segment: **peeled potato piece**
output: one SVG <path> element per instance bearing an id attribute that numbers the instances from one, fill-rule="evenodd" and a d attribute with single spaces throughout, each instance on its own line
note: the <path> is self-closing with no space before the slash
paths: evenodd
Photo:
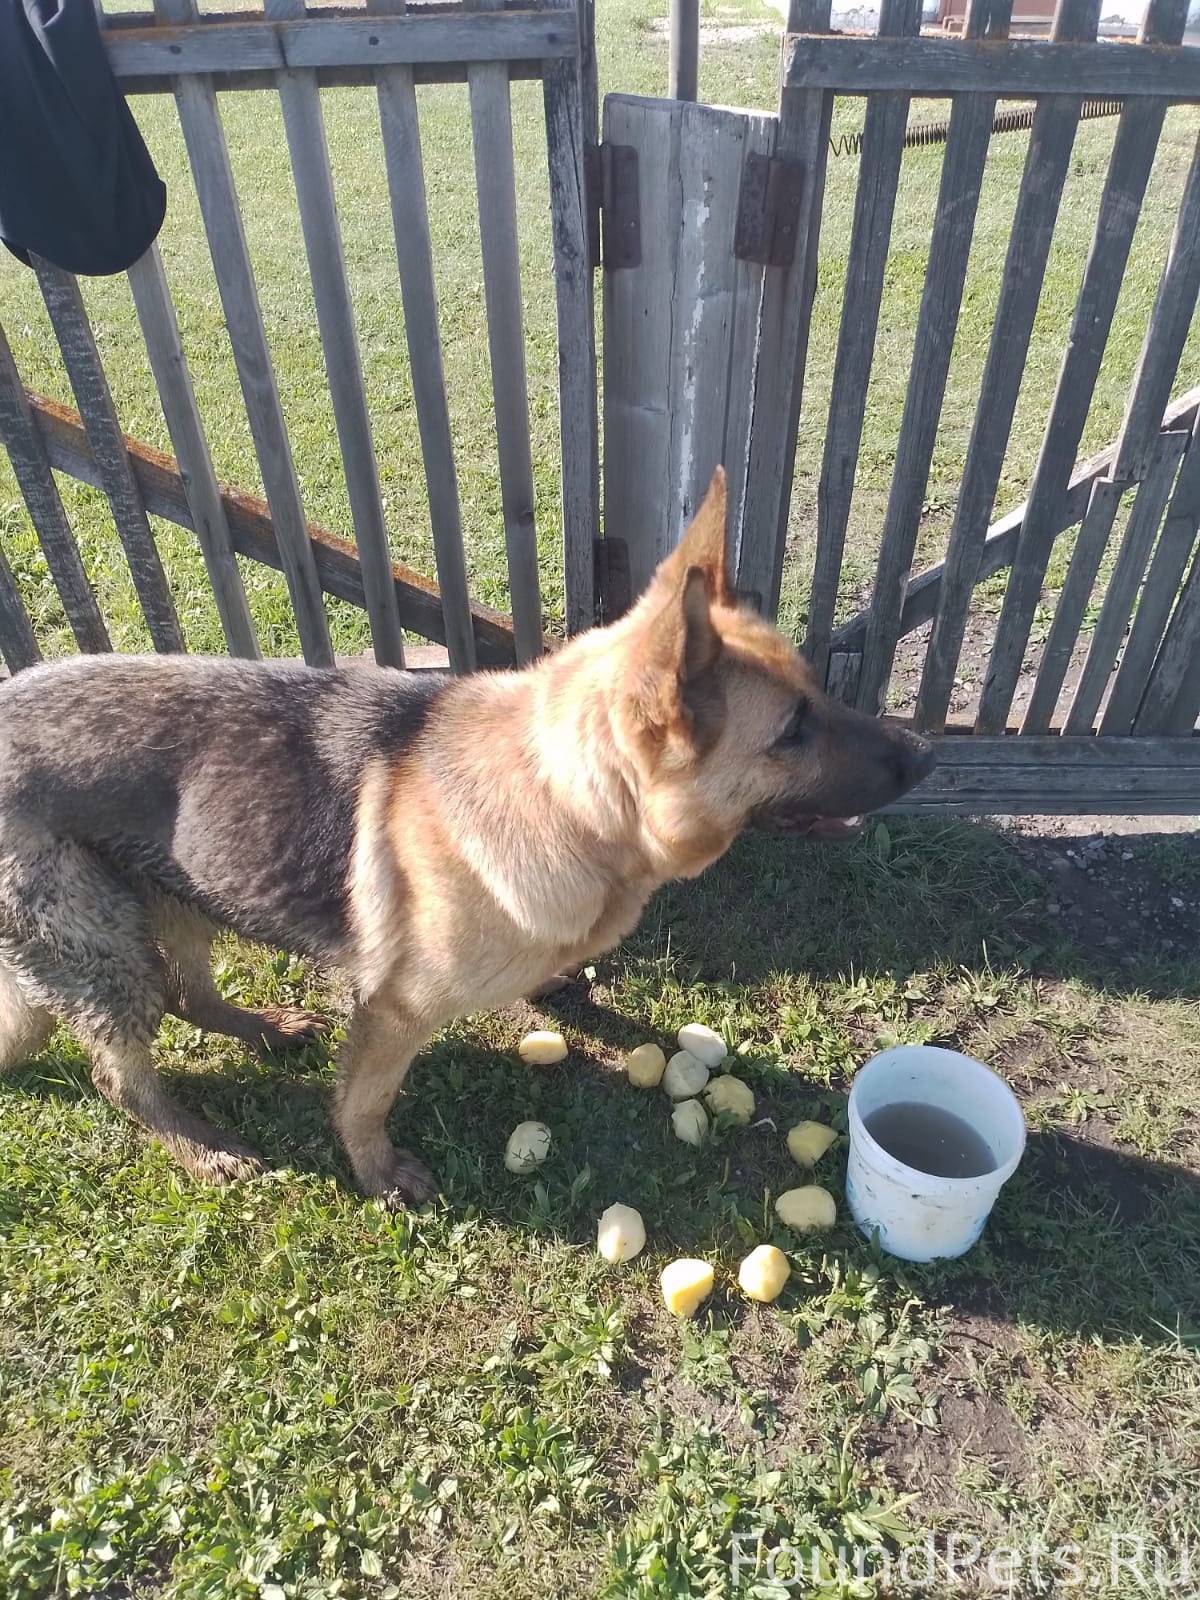
<path id="1" fill-rule="evenodd" d="M 748 1124 L 755 1111 L 755 1097 L 748 1085 L 743 1081 L 731 1075 L 722 1075 L 710 1081 L 705 1090 L 704 1097 L 714 1117 L 723 1113 L 729 1115 L 742 1127 Z"/>
<path id="2" fill-rule="evenodd" d="M 793 1159 L 802 1166 L 811 1167 L 816 1164 L 837 1139 L 837 1132 L 828 1126 L 812 1121 L 803 1121 L 792 1128 L 787 1135 L 787 1147 Z"/>
<path id="3" fill-rule="evenodd" d="M 709 1121 L 704 1109 L 697 1099 L 681 1101 L 672 1112 L 671 1120 L 676 1137 L 688 1144 L 697 1147 L 702 1144 L 709 1130 Z"/>
<path id="4" fill-rule="evenodd" d="M 724 1039 L 712 1028 L 700 1023 L 687 1023 L 677 1033 L 678 1048 L 687 1051 L 711 1069 L 721 1065 L 728 1053 Z"/>
<path id="5" fill-rule="evenodd" d="M 698 1259 L 682 1258 L 669 1263 L 661 1272 L 661 1285 L 664 1302 L 671 1315 L 690 1318 L 711 1293 L 714 1282 L 714 1272 L 712 1266 Z"/>
<path id="6" fill-rule="evenodd" d="M 629 1083 L 637 1088 L 649 1088 L 657 1086 L 662 1080 L 666 1066 L 666 1058 L 662 1049 L 655 1043 L 645 1043 L 632 1050 L 626 1057 L 626 1071 Z"/>
<path id="7" fill-rule="evenodd" d="M 546 1125 L 537 1121 L 527 1121 L 518 1125 L 509 1136 L 505 1152 L 505 1165 L 510 1172 L 521 1174 L 529 1172 L 541 1164 L 549 1153 L 551 1142 L 551 1133 Z"/>
<path id="8" fill-rule="evenodd" d="M 547 1066 L 555 1064 L 565 1058 L 568 1053 L 568 1047 L 562 1033 L 550 1030 L 535 1030 L 526 1034 L 519 1043 L 518 1052 L 522 1060 L 528 1064 Z"/>
<path id="9" fill-rule="evenodd" d="M 669 1059 L 662 1080 L 662 1086 L 672 1099 L 687 1099 L 700 1093 L 709 1079 L 709 1068 L 688 1051 L 680 1050 Z"/>
<path id="10" fill-rule="evenodd" d="M 598 1221 L 597 1250 L 607 1261 L 616 1264 L 632 1260 L 644 1248 L 646 1237 L 643 1219 L 636 1209 L 617 1202 L 606 1209 Z"/>
<path id="11" fill-rule="evenodd" d="M 739 1265 L 738 1279 L 741 1289 L 749 1298 L 764 1303 L 773 1302 L 781 1292 L 790 1275 L 790 1266 L 784 1253 L 774 1245 L 764 1244 L 754 1249 Z"/>
<path id="12" fill-rule="evenodd" d="M 775 1211 L 783 1223 L 798 1232 L 816 1231 L 833 1227 L 836 1221 L 836 1207 L 832 1196 L 823 1187 L 810 1185 L 789 1190 L 779 1195 L 775 1203 Z"/>

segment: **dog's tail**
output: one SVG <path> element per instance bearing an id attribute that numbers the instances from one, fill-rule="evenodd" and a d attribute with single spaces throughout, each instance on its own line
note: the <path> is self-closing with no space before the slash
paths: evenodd
<path id="1" fill-rule="evenodd" d="M 13 973 L 0 964 L 0 1073 L 15 1068 L 44 1047 L 54 1029 L 55 1020 L 51 1013 L 31 1002 L 22 991 Z"/>

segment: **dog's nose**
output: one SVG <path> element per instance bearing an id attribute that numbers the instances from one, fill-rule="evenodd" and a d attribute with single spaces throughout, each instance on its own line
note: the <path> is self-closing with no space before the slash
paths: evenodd
<path id="1" fill-rule="evenodd" d="M 933 769 L 937 760 L 935 744 L 930 740 L 908 730 L 903 730 L 903 740 L 906 752 L 910 783 L 914 784 L 924 779 Z"/>
<path id="2" fill-rule="evenodd" d="M 905 728 L 894 728 L 896 743 L 894 748 L 893 763 L 897 781 L 903 790 L 913 787 L 929 774 L 936 763 L 936 749 L 931 741 Z"/>

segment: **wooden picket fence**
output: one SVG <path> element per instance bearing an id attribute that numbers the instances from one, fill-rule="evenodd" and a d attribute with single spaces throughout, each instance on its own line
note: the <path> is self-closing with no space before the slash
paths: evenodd
<path id="1" fill-rule="evenodd" d="M 110 62 L 125 92 L 174 95 L 266 496 L 265 502 L 218 484 L 158 249 L 153 246 L 128 274 L 175 461 L 124 435 L 77 281 L 43 260 L 34 262 L 79 413 L 26 391 L 0 327 L 0 431 L 76 639 L 84 651 L 110 648 L 55 482 L 55 469 L 101 487 L 108 498 L 155 649 L 181 650 L 183 637 L 146 513 L 190 527 L 200 542 L 230 652 L 254 656 L 258 649 L 235 553 L 278 567 L 285 575 L 304 658 L 317 666 L 333 661 L 323 593 L 366 607 L 377 662 L 401 667 L 405 629 L 445 645 L 453 669 L 528 661 L 543 649 L 517 228 L 509 79 L 540 77 L 544 90 L 559 348 L 563 554 L 568 626 L 582 628 L 593 619 L 593 561 L 599 515 L 592 269 L 583 153 L 596 124 L 590 0 L 578 11 L 567 0 L 468 11 L 460 5 L 379 0 L 351 9 L 305 6 L 304 0 L 266 0 L 265 12 L 200 13 L 194 0 L 156 0 L 153 13 L 114 13 L 103 19 Z M 418 108 L 419 85 L 465 79 L 468 85 L 511 610 L 509 618 L 472 602 L 468 590 L 461 513 L 440 340 Z M 321 88 L 369 84 L 375 87 L 436 563 L 437 584 L 391 560 L 322 114 Z M 271 357 L 216 91 L 269 91 L 281 104 L 352 520 L 353 543 L 307 521 Z M 0 646 L 12 671 L 38 658 L 38 645 L 0 552 Z"/>
<path id="2" fill-rule="evenodd" d="M 1200 742 L 1191 737 L 1200 707 L 1200 389 L 1170 402 L 1200 286 L 1200 143 L 1180 199 L 1174 235 L 1116 444 L 1090 462 L 1076 459 L 1166 112 L 1171 103 L 1200 101 L 1200 51 L 1181 47 L 1187 0 L 1151 0 L 1137 44 L 1097 42 L 1098 0 L 1060 0 L 1049 40 L 1009 40 L 1010 0 L 972 0 L 962 38 L 921 37 L 919 0 L 884 0 L 875 37 L 831 34 L 828 0 L 792 0 L 777 117 L 616 95 L 605 101 L 604 136 L 638 174 L 639 203 L 655 225 L 638 229 L 628 194 L 606 193 L 614 230 L 641 232 L 637 260 L 618 250 L 605 258 L 605 516 L 630 541 L 629 566 L 639 582 L 677 538 L 719 459 L 731 469 L 739 589 L 770 612 L 778 605 L 816 272 L 834 96 L 865 97 L 860 166 L 817 501 L 815 562 L 807 608 L 806 650 L 830 690 L 871 713 L 883 708 L 900 639 L 931 624 L 911 720 L 934 733 L 945 731 L 969 613 L 978 584 L 1007 567 L 1009 577 L 968 739 L 948 738 L 942 768 L 912 800 L 966 810 L 1200 810 Z M 869 607 L 839 625 L 836 610 L 909 111 L 915 97 L 950 99 L 951 111 L 903 414 Z M 998 100 L 1033 99 L 1032 127 L 983 378 L 944 560 L 918 575 L 912 567 Z M 1087 98 L 1122 102 L 1095 229 L 1028 498 L 1014 514 L 991 520 L 1077 126 Z M 1016 738 L 1006 737 L 1054 543 L 1077 527 L 1078 536 Z M 1060 719 L 1056 714 L 1109 538 L 1125 500 L 1133 501 L 1084 660 Z"/>
<path id="3" fill-rule="evenodd" d="M 377 660 L 402 665 L 404 631 L 444 643 L 453 669 L 528 661 L 543 649 L 509 102 L 510 79 L 534 76 L 544 87 L 557 313 L 565 619 L 569 633 L 618 613 L 679 536 L 717 461 L 729 470 L 738 589 L 770 614 L 779 606 L 835 96 L 864 98 L 858 184 L 821 468 L 805 648 L 829 690 L 873 713 L 885 705 L 898 651 L 928 626 L 911 720 L 944 738 L 941 766 L 909 804 L 969 811 L 1200 811 L 1200 391 L 1177 380 L 1200 285 L 1200 143 L 1179 199 L 1176 225 L 1117 440 L 1088 462 L 1077 456 L 1168 106 L 1200 102 L 1200 52 L 1181 46 L 1188 0 L 1151 0 L 1136 44 L 1098 42 L 1099 0 L 1060 0 L 1049 40 L 1009 39 L 1011 0 L 973 0 L 961 38 L 921 36 L 919 0 L 884 0 L 875 36 L 832 34 L 829 0 L 792 0 L 775 115 L 610 94 L 598 142 L 591 2 L 477 6 L 378 0 L 350 9 L 268 0 L 262 13 L 199 14 L 194 0 L 154 0 L 155 11 L 107 18 L 109 56 L 126 91 L 175 96 L 266 496 L 262 501 L 217 482 L 157 249 L 135 264 L 129 280 L 176 458 L 125 436 L 76 282 L 48 263 L 35 263 L 79 411 L 26 391 L 0 330 L 0 431 L 80 649 L 110 647 L 54 478 L 57 470 L 105 490 L 156 649 L 184 643 L 147 513 L 191 527 L 203 551 L 230 651 L 258 653 L 235 554 L 284 572 L 306 660 L 332 660 L 324 593 L 366 608 Z M 437 584 L 391 560 L 322 121 L 320 89 L 347 84 L 375 86 L 433 535 Z M 438 322 L 418 112 L 421 83 L 467 80 L 512 615 L 487 610 L 470 597 Z M 216 95 L 237 88 L 280 97 L 350 507 L 353 541 L 307 521 L 271 361 Z M 899 438 L 868 607 L 847 619 L 839 610 L 845 551 L 910 104 L 922 96 L 952 103 Z M 945 557 L 923 573 L 912 568 L 997 104 L 1033 102 L 1027 153 L 982 382 Z M 1120 102 L 1112 155 L 1039 455 L 1024 505 L 997 521 L 993 510 L 1078 123 L 1089 102 Z M 979 583 L 1007 570 L 1007 585 L 970 727 L 954 727 L 953 688 Z M 12 671 L 38 659 L 38 643 L 0 550 L 0 649 Z M 1044 647 L 1029 644 L 1055 542 L 1074 533 L 1072 555 Z M 593 269 L 604 266 L 604 528 L 600 526 Z M 1091 634 L 1088 611 L 1116 528 L 1122 528 Z"/>

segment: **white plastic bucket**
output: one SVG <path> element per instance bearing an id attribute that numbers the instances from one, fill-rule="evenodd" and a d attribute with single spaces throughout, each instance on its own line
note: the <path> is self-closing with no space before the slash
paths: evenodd
<path id="1" fill-rule="evenodd" d="M 992 1069 L 960 1053 L 928 1046 L 898 1046 L 876 1055 L 857 1074 L 849 1098 L 850 1147 L 846 1190 L 849 1207 L 859 1228 L 869 1237 L 876 1233 L 883 1248 L 904 1260 L 921 1261 L 960 1256 L 977 1241 L 1000 1190 L 1019 1163 L 1025 1144 L 1025 1125 L 1021 1110 L 1009 1086 Z M 937 1177 L 905 1164 L 886 1151 L 868 1132 L 864 1121 L 883 1107 L 904 1102 L 925 1102 L 959 1116 L 979 1134 L 994 1155 L 994 1168 L 981 1176 L 966 1178 Z"/>

